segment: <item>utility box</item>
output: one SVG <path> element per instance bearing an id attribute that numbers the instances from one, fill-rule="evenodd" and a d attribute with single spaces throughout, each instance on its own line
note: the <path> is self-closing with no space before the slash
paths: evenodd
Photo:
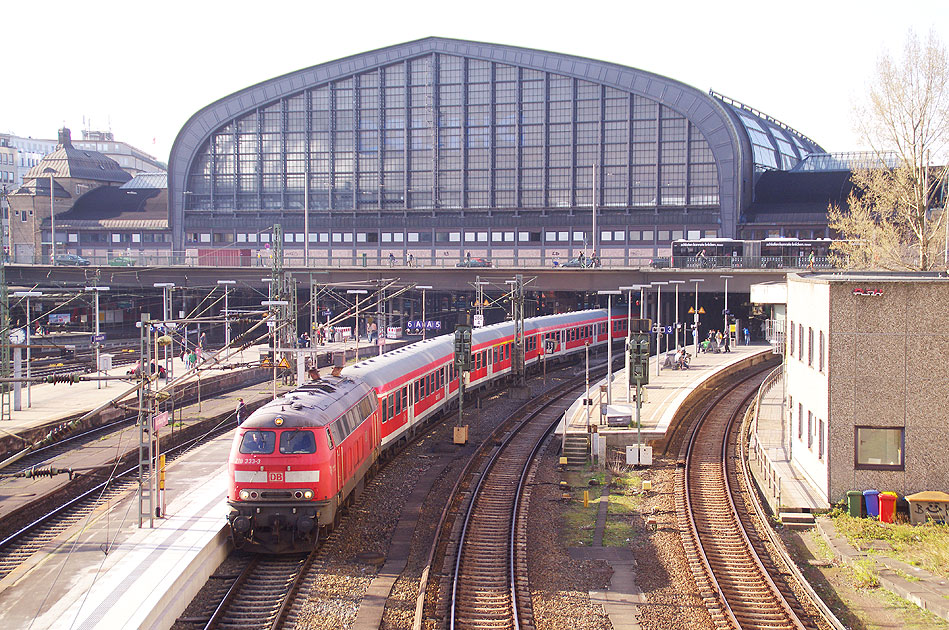
<path id="1" fill-rule="evenodd" d="M 468 442 L 468 433 L 469 425 L 463 425 L 454 427 L 453 432 L 453 440 L 454 444 L 463 445 Z"/>
<path id="2" fill-rule="evenodd" d="M 107 354 L 100 354 L 99 358 L 98 367 L 97 369 L 100 371 L 107 371 L 112 369 L 113 357 L 115 355 L 106 353 Z"/>
<path id="3" fill-rule="evenodd" d="M 653 447 L 644 445 L 638 448 L 635 446 L 626 446 L 626 463 L 629 465 L 651 466 L 653 462 Z"/>
<path id="4" fill-rule="evenodd" d="M 947 511 L 949 511 L 949 494 L 939 491 L 923 491 L 905 497 L 909 504 L 910 522 L 914 525 L 924 524 L 929 521 L 947 523 Z"/>

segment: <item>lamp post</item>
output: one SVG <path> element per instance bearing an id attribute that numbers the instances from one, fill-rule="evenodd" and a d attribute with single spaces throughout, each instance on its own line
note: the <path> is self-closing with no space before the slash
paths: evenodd
<path id="1" fill-rule="evenodd" d="M 422 340 L 424 341 L 426 337 L 426 290 L 434 288 L 430 285 L 416 285 L 416 289 L 422 289 Z"/>
<path id="2" fill-rule="evenodd" d="M 163 323 L 165 330 L 165 334 L 168 334 L 168 320 L 171 319 L 171 292 L 176 285 L 172 282 L 153 283 L 154 288 L 162 288 L 163 292 Z M 172 377 L 172 365 L 170 359 L 173 355 L 172 344 L 164 345 L 165 352 L 166 372 L 166 378 L 170 381 Z M 157 352 L 154 360 L 158 361 Z"/>
<path id="3" fill-rule="evenodd" d="M 87 286 L 84 291 L 93 291 L 95 295 L 95 351 L 96 371 L 100 374 L 100 362 L 101 342 L 99 338 L 100 330 L 99 315 L 100 311 L 99 306 L 99 296 L 101 292 L 110 290 L 110 287 L 104 286 Z M 97 381 L 97 389 L 101 389 L 101 381 Z"/>
<path id="4" fill-rule="evenodd" d="M 229 291 L 229 287 L 236 284 L 236 280 L 218 280 L 216 284 L 224 286 L 224 292 L 225 303 L 224 307 L 225 327 L 225 347 L 229 349 L 231 341 L 230 334 L 229 309 L 228 299 Z"/>
<path id="5" fill-rule="evenodd" d="M 650 284 L 657 287 L 656 321 L 657 339 L 657 376 L 659 375 L 662 363 L 661 359 L 662 355 L 661 348 L 661 338 L 664 333 L 663 332 L 661 320 L 661 286 L 669 283 L 665 281 L 655 281 Z"/>
<path id="6" fill-rule="evenodd" d="M 697 356 L 699 351 L 699 295 L 699 283 L 704 282 L 704 279 L 690 279 L 690 282 L 695 282 L 695 295 L 694 316 L 693 320 L 694 328 L 695 356 Z"/>
<path id="7" fill-rule="evenodd" d="M 50 218 L 51 224 L 51 246 L 50 263 L 55 264 L 56 247 L 55 234 L 55 220 L 54 197 L 54 181 L 53 177 L 56 172 L 57 171 L 49 166 L 42 171 L 49 176 L 50 184 L 50 206 L 51 214 Z M 42 237 L 39 241 L 42 247 Z"/>
<path id="8" fill-rule="evenodd" d="M 31 348 L 30 344 L 31 334 L 31 321 L 30 298 L 44 295 L 42 291 L 29 290 L 27 291 L 16 291 L 12 294 L 16 297 L 26 297 L 26 333 L 25 337 L 26 345 L 26 360 L 27 382 L 27 408 L 31 407 Z"/>
<path id="9" fill-rule="evenodd" d="M 728 311 L 728 279 L 732 278 L 732 275 L 720 275 L 724 280 L 724 306 L 723 310 L 724 328 L 723 332 L 725 336 L 729 336 Z M 730 339 L 728 339 L 728 344 L 730 347 Z"/>
<path id="10" fill-rule="evenodd" d="M 679 318 L 679 285 L 684 283 L 684 280 L 670 280 L 669 283 L 675 285 L 675 325 L 674 323 L 675 344 L 677 351 L 680 346 L 679 341 L 679 329 L 680 325 Z M 685 345 L 683 340 L 682 346 Z"/>
<path id="11" fill-rule="evenodd" d="M 630 359 L 631 339 L 632 299 L 633 291 L 642 288 L 642 285 L 632 285 L 630 286 L 622 286 L 618 288 L 622 291 L 628 291 L 627 336 L 625 346 L 626 350 L 625 357 L 625 367 L 627 378 L 627 382 L 626 403 L 631 402 L 631 370 Z"/>
<path id="12" fill-rule="evenodd" d="M 355 322 L 353 334 L 353 337 L 355 341 L 355 361 L 359 362 L 359 343 L 358 339 L 359 311 L 360 295 L 364 295 L 369 292 L 365 289 L 353 289 L 347 290 L 347 294 L 356 295 L 355 302 Z"/>
<path id="13" fill-rule="evenodd" d="M 612 404 L 612 350 L 612 299 L 613 295 L 619 295 L 622 293 L 618 290 L 602 290 L 597 292 L 600 296 L 604 294 L 608 295 L 607 339 L 608 361 L 607 396 L 607 405 Z"/>
<path id="14" fill-rule="evenodd" d="M 290 303 L 285 300 L 266 300 L 261 302 L 261 305 L 269 308 L 271 322 L 268 324 L 271 328 L 272 346 L 273 358 L 272 356 L 273 374 L 273 399 L 276 399 L 277 365 L 277 309 L 282 306 L 286 306 Z"/>

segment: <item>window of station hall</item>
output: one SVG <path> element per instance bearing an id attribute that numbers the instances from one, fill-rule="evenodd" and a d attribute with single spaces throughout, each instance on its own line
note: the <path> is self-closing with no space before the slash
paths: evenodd
<path id="1" fill-rule="evenodd" d="M 861 469 L 904 470 L 904 429 L 900 427 L 879 427 L 855 426 L 855 469 Z"/>
<path id="2" fill-rule="evenodd" d="M 593 163 L 598 164 L 596 202 L 604 211 L 691 206 L 713 207 L 719 204 L 718 172 L 710 146 L 696 126 L 678 112 L 642 96 L 592 82 L 543 71 L 440 53 L 434 53 L 320 84 L 247 112 L 218 126 L 196 156 L 187 179 L 187 210 L 302 210 L 307 186 L 310 210 L 408 211 L 441 208 L 590 208 L 594 187 Z"/>

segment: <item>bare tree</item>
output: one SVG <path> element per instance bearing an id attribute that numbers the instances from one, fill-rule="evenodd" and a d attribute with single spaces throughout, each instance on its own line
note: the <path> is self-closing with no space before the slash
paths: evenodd
<path id="1" fill-rule="evenodd" d="M 878 61 L 876 73 L 864 106 L 857 110 L 857 124 L 876 157 L 873 163 L 858 166 L 852 173 L 853 189 L 846 210 L 834 205 L 828 209 L 828 225 L 844 240 L 834 245 L 832 251 L 840 265 L 849 267 L 900 270 L 929 270 L 946 265 L 949 249 L 946 207 L 934 207 L 935 191 L 945 183 L 947 151 L 949 144 L 949 58 L 944 45 L 931 30 L 924 44 L 912 31 L 908 34 L 901 60 L 884 55 Z"/>

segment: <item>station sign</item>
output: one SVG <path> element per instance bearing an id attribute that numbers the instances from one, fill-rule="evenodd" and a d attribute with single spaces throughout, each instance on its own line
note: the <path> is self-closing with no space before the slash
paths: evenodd
<path id="1" fill-rule="evenodd" d="M 153 416 L 153 429 L 157 430 L 168 425 L 169 417 L 169 412 L 166 411 Z"/>
<path id="2" fill-rule="evenodd" d="M 105 341 L 107 336 L 106 337 L 106 333 L 101 333 L 97 334 L 93 334 L 92 337 L 92 342 L 95 343 L 100 343 Z"/>

